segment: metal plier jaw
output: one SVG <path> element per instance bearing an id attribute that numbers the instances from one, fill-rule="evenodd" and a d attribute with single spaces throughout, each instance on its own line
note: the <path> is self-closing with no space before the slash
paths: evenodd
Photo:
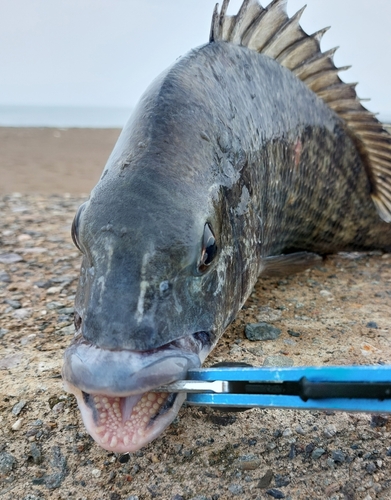
<path id="1" fill-rule="evenodd" d="M 272 408 L 311 409 L 391 413 L 391 366 L 387 365 L 378 366 L 343 366 L 278 368 L 266 367 L 230 367 L 202 368 L 189 371 L 187 380 L 178 381 L 166 386 L 154 390 L 161 392 L 187 392 L 187 404 L 229 408 L 249 408 L 253 407 Z"/>

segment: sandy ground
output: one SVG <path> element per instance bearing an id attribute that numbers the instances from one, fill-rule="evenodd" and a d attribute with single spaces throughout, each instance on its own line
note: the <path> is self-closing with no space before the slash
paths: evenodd
<path id="1" fill-rule="evenodd" d="M 62 129 L 40 128 L 12 128 L 0 127 L 0 194 L 7 194 L 15 192 L 28 193 L 60 194 L 65 193 L 80 194 L 89 193 L 98 180 L 105 164 L 120 133 L 119 129 Z"/>
<path id="2" fill-rule="evenodd" d="M 221 413 L 210 408 L 182 407 L 178 417 L 162 436 L 141 451 L 130 456 L 109 453 L 97 446 L 85 432 L 74 398 L 63 391 L 60 376 L 62 355 L 73 334 L 73 307 L 80 257 L 69 237 L 70 225 L 77 207 L 83 200 L 79 193 L 89 190 L 99 175 L 119 131 L 0 129 L 1 220 L 0 239 L 0 498 L 6 500 L 68 499 L 139 500 L 158 498 L 170 500 L 203 500 L 288 498 L 293 499 L 391 499 L 391 420 L 388 416 L 357 413 L 253 409 L 242 413 Z M 208 360 L 208 365 L 223 360 L 245 361 L 254 365 L 273 364 L 315 365 L 391 363 L 390 321 L 391 275 L 391 254 L 342 254 L 328 258 L 322 265 L 294 277 L 262 280 L 241 312 Z M 283 331 L 277 340 L 251 343 L 244 335 L 245 325 L 261 320 L 278 327 Z M 10 253 L 18 255 L 14 259 L 3 256 Z"/>

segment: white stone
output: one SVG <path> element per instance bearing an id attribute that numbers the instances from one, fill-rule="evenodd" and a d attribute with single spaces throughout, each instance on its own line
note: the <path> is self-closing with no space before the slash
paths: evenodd
<path id="1" fill-rule="evenodd" d="M 18 419 L 11 427 L 13 431 L 19 431 L 21 428 L 23 420 L 23 418 Z"/>

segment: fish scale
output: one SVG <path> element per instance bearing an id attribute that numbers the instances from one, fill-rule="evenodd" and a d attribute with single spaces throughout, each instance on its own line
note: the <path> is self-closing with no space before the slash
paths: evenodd
<path id="1" fill-rule="evenodd" d="M 138 419 L 136 400 L 147 401 L 154 389 L 186 378 L 186 372 L 198 369 L 245 302 L 259 277 L 283 276 L 318 264 L 324 254 L 353 250 L 391 249 L 391 136 L 380 122 L 360 104 L 353 84 L 343 84 L 332 59 L 334 50 L 322 54 L 319 43 L 326 29 L 308 36 L 299 25 L 301 12 L 289 19 L 285 0 L 275 0 L 265 9 L 255 0 L 245 0 L 236 16 L 227 16 L 228 0 L 214 10 L 209 43 L 190 51 L 159 76 L 146 91 L 123 130 L 96 187 L 76 215 L 72 228 L 73 241 L 84 255 L 75 303 L 77 335 L 65 353 L 63 375 L 66 389 L 76 395 L 87 430 L 105 448 L 112 451 L 135 451 L 156 437 L 173 421 L 186 395 L 171 393 L 153 412 Z M 102 426 L 91 396 L 112 403 L 111 426 L 117 430 L 120 408 L 125 408 L 129 422 L 135 422 L 131 436 L 121 427 L 114 436 Z M 96 429 L 105 434 L 102 442 Z"/>

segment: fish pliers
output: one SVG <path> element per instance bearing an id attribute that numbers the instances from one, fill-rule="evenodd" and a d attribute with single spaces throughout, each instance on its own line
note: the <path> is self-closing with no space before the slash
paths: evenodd
<path id="1" fill-rule="evenodd" d="M 377 366 L 336 366 L 314 367 L 287 367 L 281 368 L 271 367 L 223 366 L 193 369 L 188 372 L 186 379 L 155 389 L 164 392 L 187 393 L 187 403 L 191 405 L 201 405 L 233 409 L 257 407 L 266 408 L 311 409 L 370 412 L 391 412 L 391 365 L 379 365 Z"/>

